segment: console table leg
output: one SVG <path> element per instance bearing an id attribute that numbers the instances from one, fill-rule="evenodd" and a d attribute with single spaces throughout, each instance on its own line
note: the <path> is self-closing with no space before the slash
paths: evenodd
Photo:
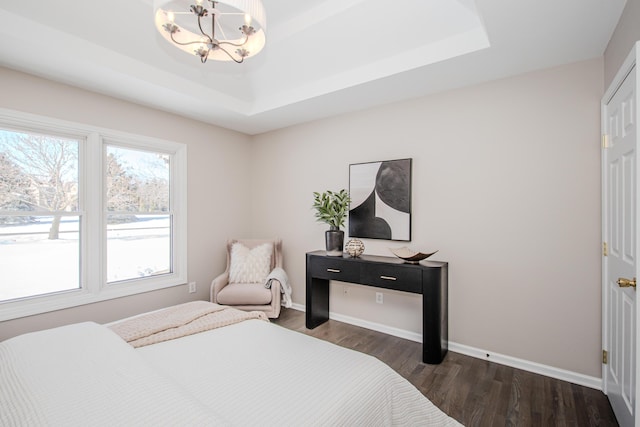
<path id="1" fill-rule="evenodd" d="M 425 270 L 423 274 L 423 362 L 430 364 L 438 364 L 442 362 L 448 350 L 448 269 L 445 267 L 439 270 L 434 269 L 430 270 Z"/>
<path id="2" fill-rule="evenodd" d="M 307 277 L 306 286 L 306 328 L 312 329 L 327 321 L 329 318 L 329 280 Z"/>

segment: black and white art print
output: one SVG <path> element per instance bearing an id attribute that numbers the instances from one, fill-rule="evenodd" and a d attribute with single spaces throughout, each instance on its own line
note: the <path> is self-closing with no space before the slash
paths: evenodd
<path id="1" fill-rule="evenodd" d="M 412 159 L 407 159 L 351 164 L 349 168 L 349 192 L 351 199 L 349 215 L 349 236 L 354 237 L 406 241 L 411 241 L 411 175 Z"/>

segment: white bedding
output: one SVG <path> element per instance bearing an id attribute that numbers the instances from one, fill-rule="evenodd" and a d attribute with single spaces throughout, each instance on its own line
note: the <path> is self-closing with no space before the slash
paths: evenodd
<path id="1" fill-rule="evenodd" d="M 231 425 L 211 408 L 207 408 L 170 379 L 157 374 L 134 349 L 105 327 L 94 323 L 81 323 L 59 328 L 23 335 L 0 343 L 0 426 L 92 426 Z"/>
<path id="2" fill-rule="evenodd" d="M 457 425 L 427 399 L 412 385 L 385 364 L 370 356 L 350 350 L 262 321 L 250 320 L 226 327 L 138 349 L 144 358 L 165 375 L 180 383 L 207 406 L 212 406 L 239 425 L 327 425 L 432 425 L 436 426 Z"/>
<path id="3" fill-rule="evenodd" d="M 372 357 L 258 320 L 249 320 L 237 324 L 169 341 L 134 349 L 105 327 L 91 323 L 78 324 L 22 336 L 0 343 L 0 425 L 62 425 L 66 426 L 103 425 L 133 426 L 214 425 L 264 426 L 275 425 L 422 425 L 445 426 L 459 424 L 439 410 L 414 387 L 385 364 Z"/>

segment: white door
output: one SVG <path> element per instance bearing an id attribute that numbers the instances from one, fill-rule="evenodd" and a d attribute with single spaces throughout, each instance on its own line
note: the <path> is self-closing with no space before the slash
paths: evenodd
<path id="1" fill-rule="evenodd" d="M 608 253 L 603 262 L 603 287 L 605 326 L 605 348 L 608 353 L 608 362 L 604 367 L 605 390 L 620 425 L 624 427 L 635 425 L 636 418 L 636 292 L 635 283 L 637 268 L 637 256 L 636 201 L 638 193 L 637 176 L 637 126 L 635 69 L 634 67 L 602 110 L 604 131 L 607 136 L 607 147 L 603 151 L 603 180 L 604 188 L 603 227 Z"/>

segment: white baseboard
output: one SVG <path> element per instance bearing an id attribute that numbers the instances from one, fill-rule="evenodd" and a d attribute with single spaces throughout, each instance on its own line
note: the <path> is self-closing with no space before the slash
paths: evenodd
<path id="1" fill-rule="evenodd" d="M 504 365 L 542 375 L 561 380 L 599 390 L 602 390 L 602 379 L 542 364 L 501 354 L 472 347 L 456 343 L 449 341 L 449 350 L 458 353 Z"/>
<path id="2" fill-rule="evenodd" d="M 602 379 L 530 361 L 477 348 L 449 341 L 449 350 L 458 353 L 538 374 L 599 390 L 602 390 Z M 417 333 L 372 322 L 337 313 L 330 312 L 330 319 L 394 336 L 417 342 L 422 342 L 422 335 Z M 291 308 L 304 312 L 306 306 L 294 303 Z"/>

